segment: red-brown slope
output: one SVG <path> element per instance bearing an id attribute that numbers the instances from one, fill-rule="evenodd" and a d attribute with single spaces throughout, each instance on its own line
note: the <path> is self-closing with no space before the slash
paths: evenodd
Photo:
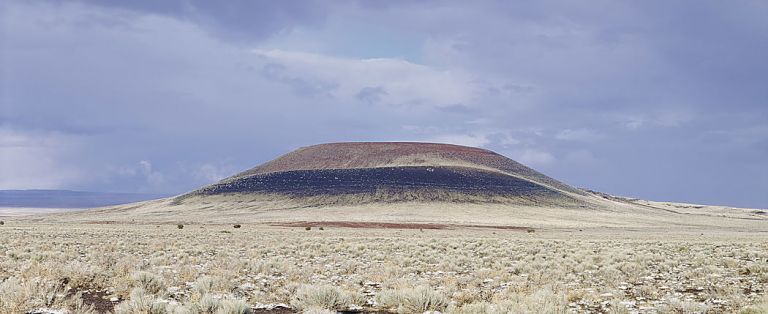
<path id="1" fill-rule="evenodd" d="M 225 181 L 269 173 L 300 170 L 343 169 L 355 169 L 380 167 L 417 166 L 421 165 L 428 166 L 441 165 L 452 166 L 457 163 L 463 166 L 474 166 L 493 169 L 572 193 L 583 194 L 580 190 L 571 187 L 546 176 L 513 160 L 491 151 L 478 148 L 446 144 L 406 142 L 347 142 L 315 145 L 299 149 L 266 163 L 236 175 Z"/>

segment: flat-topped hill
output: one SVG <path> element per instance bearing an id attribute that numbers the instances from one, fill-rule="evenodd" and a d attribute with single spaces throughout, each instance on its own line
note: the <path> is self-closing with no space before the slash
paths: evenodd
<path id="1" fill-rule="evenodd" d="M 475 203 L 492 202 L 507 202 L 523 204 L 564 204 L 573 205 L 580 203 L 572 197 L 585 194 L 493 151 L 477 148 L 445 144 L 401 142 L 365 142 L 361 143 L 336 143 L 316 145 L 298 149 L 264 164 L 178 198 L 180 203 L 191 197 L 230 194 L 253 194 L 276 195 L 302 199 L 312 205 L 379 202 L 426 201 L 471 202 Z"/>
<path id="2" fill-rule="evenodd" d="M 559 182 L 515 161 L 489 150 L 479 148 L 448 144 L 408 142 L 347 142 L 322 144 L 300 148 L 264 164 L 235 175 L 231 179 L 241 178 L 253 175 L 299 170 L 344 169 L 378 168 L 389 167 L 424 167 L 428 166 L 463 167 L 501 172 L 578 194 L 582 192 Z"/>

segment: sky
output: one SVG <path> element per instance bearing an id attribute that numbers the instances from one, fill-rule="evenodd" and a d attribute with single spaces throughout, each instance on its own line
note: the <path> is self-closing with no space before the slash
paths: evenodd
<path id="1" fill-rule="evenodd" d="M 303 146 L 338 141 L 426 141 L 474 146 L 493 150 L 573 186 L 642 199 L 768 208 L 768 18 L 768 1 L 212 1 L 184 0 L 154 1 L 0 1 L 0 189 L 64 189 L 119 192 L 180 193 L 211 183 Z"/>

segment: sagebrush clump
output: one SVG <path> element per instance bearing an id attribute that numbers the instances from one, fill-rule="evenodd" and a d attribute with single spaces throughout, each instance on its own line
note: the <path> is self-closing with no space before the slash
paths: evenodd
<path id="1" fill-rule="evenodd" d="M 396 310 L 400 313 L 422 313 L 428 311 L 444 311 L 447 307 L 449 303 L 449 299 L 441 293 L 437 292 L 426 286 L 406 289 L 398 289 L 383 291 L 378 297 L 378 301 L 382 307 L 389 309 Z"/>
<path id="2" fill-rule="evenodd" d="M 291 301 L 291 305 L 300 310 L 315 308 L 331 310 L 340 310 L 345 309 L 359 299 L 356 295 L 355 297 L 352 292 L 346 292 L 337 287 L 328 285 L 317 286 L 311 285 L 301 285 L 295 292 Z"/>

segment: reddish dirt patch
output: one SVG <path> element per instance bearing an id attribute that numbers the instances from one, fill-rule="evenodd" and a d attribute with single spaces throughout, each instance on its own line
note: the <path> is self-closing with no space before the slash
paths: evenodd
<path id="1" fill-rule="evenodd" d="M 450 225 L 442 224 L 436 224 L 432 223 L 428 224 L 422 224 L 416 223 L 412 224 L 406 223 L 394 223 L 372 222 L 359 222 L 337 221 L 326 221 L 324 222 L 298 222 L 276 223 L 271 223 L 272 226 L 295 227 L 329 227 L 352 228 L 390 229 L 447 229 Z"/>
<path id="2" fill-rule="evenodd" d="M 295 170 L 302 170 L 366 168 L 376 165 L 387 164 L 400 157 L 415 154 L 430 154 L 446 158 L 462 160 L 489 159 L 496 162 L 503 161 L 504 157 L 484 149 L 446 144 L 399 142 L 354 142 L 352 143 L 334 143 L 315 145 L 299 149 L 239 175 L 238 176 Z"/>
<path id="3" fill-rule="evenodd" d="M 85 224 L 119 224 L 117 223 L 119 222 L 110 220 L 107 220 L 103 221 L 88 221 L 82 222 Z"/>
<path id="4" fill-rule="evenodd" d="M 266 309 L 254 309 L 253 312 L 255 314 L 289 314 L 300 313 L 300 312 L 292 309 L 280 308 L 270 310 Z M 337 311 L 337 313 L 344 314 L 369 313 L 367 314 L 388 314 L 393 312 L 386 311 L 382 311 L 369 309 L 363 309 L 358 311 L 351 311 L 345 310 Z"/>
<path id="5" fill-rule="evenodd" d="M 526 231 L 535 230 L 532 228 L 517 226 L 495 225 L 440 224 L 436 223 L 397 223 L 375 222 L 362 222 L 340 221 L 320 221 L 314 222 L 300 221 L 298 222 L 272 223 L 268 224 L 272 226 L 291 227 L 327 227 L 350 228 L 381 229 L 447 229 L 470 228 L 481 228 L 507 230 Z"/>

